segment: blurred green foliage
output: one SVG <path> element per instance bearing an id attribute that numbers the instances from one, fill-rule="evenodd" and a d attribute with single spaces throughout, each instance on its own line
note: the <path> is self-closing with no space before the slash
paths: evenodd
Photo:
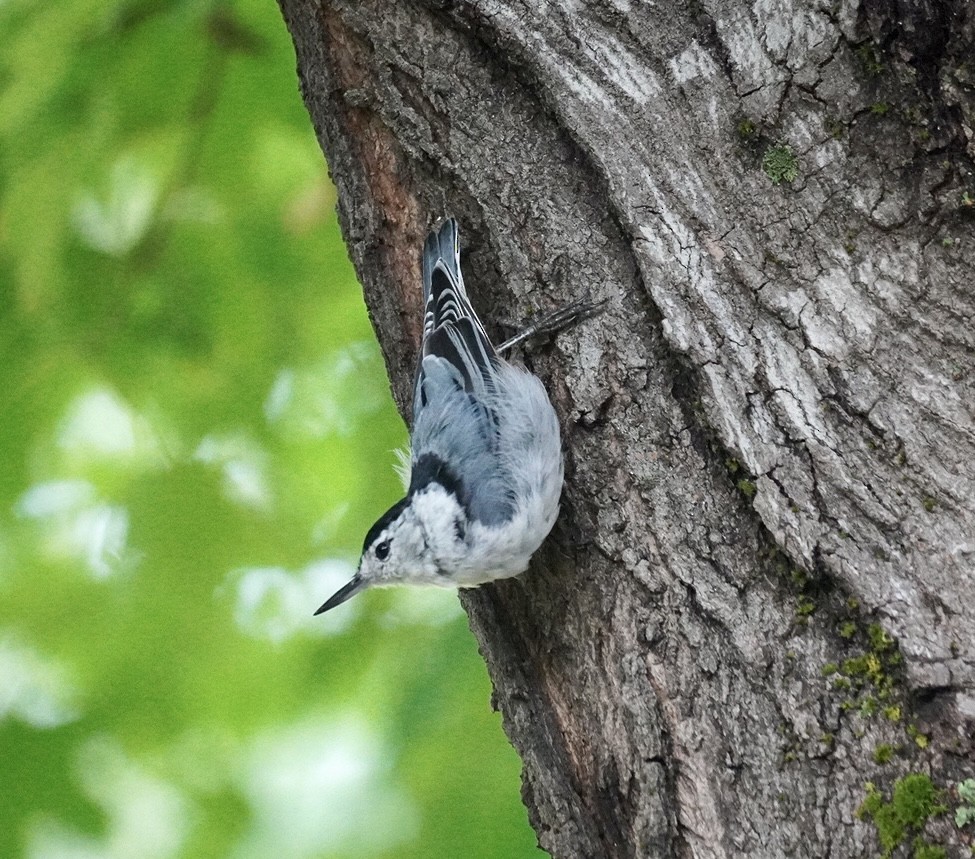
<path id="1" fill-rule="evenodd" d="M 372 592 L 319 619 L 311 611 L 351 574 L 365 529 L 399 495 L 391 451 L 406 440 L 334 217 L 334 194 L 296 86 L 292 48 L 278 11 L 269 0 L 218 3 L 181 0 L 9 0 L 0 6 L 0 511 L 0 855 L 36 857 L 538 857 L 518 794 L 519 764 L 488 704 L 490 686 L 454 594 L 437 591 Z"/>

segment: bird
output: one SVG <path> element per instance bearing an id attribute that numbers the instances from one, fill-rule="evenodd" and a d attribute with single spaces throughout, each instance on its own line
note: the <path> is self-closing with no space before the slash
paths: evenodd
<path id="1" fill-rule="evenodd" d="M 565 328 L 597 307 L 583 300 L 554 312 L 495 349 L 470 301 L 461 271 L 459 229 L 455 219 L 447 218 L 427 236 L 422 252 L 423 330 L 413 389 L 413 414 L 406 496 L 387 510 L 366 533 L 357 573 L 314 613 L 327 612 L 367 588 L 402 584 L 468 588 L 521 574 L 558 519 L 564 472 L 559 423 L 545 388 L 536 376 L 501 356 L 525 339 Z"/>

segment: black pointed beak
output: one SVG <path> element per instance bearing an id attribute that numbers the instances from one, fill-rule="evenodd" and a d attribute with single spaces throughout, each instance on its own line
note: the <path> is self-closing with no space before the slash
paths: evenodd
<path id="1" fill-rule="evenodd" d="M 365 583 L 361 576 L 357 573 L 350 581 L 328 599 L 314 614 L 316 616 L 325 612 L 345 602 L 365 587 Z"/>

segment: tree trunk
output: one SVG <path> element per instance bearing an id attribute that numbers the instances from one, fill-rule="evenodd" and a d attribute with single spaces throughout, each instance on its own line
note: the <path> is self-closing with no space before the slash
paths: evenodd
<path id="1" fill-rule="evenodd" d="M 507 0 L 281 0 L 296 47 L 302 90 L 338 188 L 340 218 L 389 365 L 395 396 L 405 410 L 420 330 L 419 250 L 430 224 L 447 212 L 461 220 L 465 271 L 474 305 L 493 331 L 586 294 L 609 300 L 606 312 L 526 358 L 546 383 L 562 421 L 567 470 L 561 521 L 525 576 L 463 594 L 509 735 L 524 760 L 524 798 L 542 846 L 555 857 L 853 856 L 937 844 L 960 856 L 972 833 L 955 827 L 956 783 L 975 774 L 975 328 L 975 63 L 975 7 L 960 0 L 879 0 L 647 3 L 613 0 L 554 4 Z"/>

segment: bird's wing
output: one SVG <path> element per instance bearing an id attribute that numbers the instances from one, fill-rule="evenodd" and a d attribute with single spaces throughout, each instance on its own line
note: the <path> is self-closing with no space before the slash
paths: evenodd
<path id="1" fill-rule="evenodd" d="M 464 284 L 460 263 L 459 233 L 457 223 L 453 218 L 447 218 L 438 231 L 433 231 L 428 235 L 423 252 L 424 339 L 440 324 L 466 319 L 471 320 L 488 353 L 493 356 L 494 349 L 469 301 Z"/>
<path id="2" fill-rule="evenodd" d="M 465 289 L 460 263 L 459 235 L 456 221 L 451 218 L 445 220 L 440 229 L 429 234 L 423 250 L 423 280 L 424 322 L 422 342 L 422 358 L 432 355 L 442 357 L 461 371 L 467 390 L 478 395 L 491 377 L 497 354 L 471 305 Z M 423 370 L 422 359 L 418 366 L 415 396 L 419 389 L 419 377 Z"/>
<path id="3" fill-rule="evenodd" d="M 492 404 L 467 391 L 462 371 L 447 359 L 436 354 L 423 357 L 419 375 L 417 400 L 423 404 L 415 413 L 411 437 L 411 482 L 409 494 L 417 493 L 434 480 L 454 492 L 470 518 L 488 525 L 499 525 L 509 520 L 514 513 L 513 484 L 505 470 L 503 457 L 499 456 L 498 420 Z"/>
<path id="4" fill-rule="evenodd" d="M 424 320 L 423 343 L 414 386 L 414 422 L 411 438 L 412 479 L 410 491 L 415 493 L 434 478 L 455 491 L 471 517 L 488 524 L 499 524 L 512 516 L 513 506 L 508 483 L 500 472 L 498 456 L 498 421 L 495 409 L 497 355 L 469 301 L 461 275 L 457 224 L 450 218 L 426 240 L 423 256 Z"/>

